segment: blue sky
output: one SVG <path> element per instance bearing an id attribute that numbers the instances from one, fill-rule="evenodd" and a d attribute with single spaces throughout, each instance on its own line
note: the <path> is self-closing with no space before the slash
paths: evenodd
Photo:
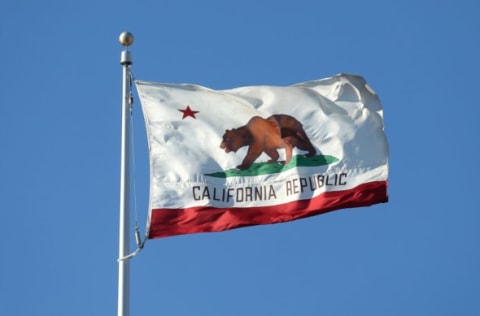
<path id="1" fill-rule="evenodd" d="M 4 1 L 0 12 L 1 58 L 2 62 L 0 131 L 2 146 L 0 157 L 0 250 L 0 314 L 5 315 L 116 315 L 120 152 L 121 77 L 119 34 L 127 29 L 135 35 L 132 70 L 137 79 L 165 82 L 188 82 L 219 89 L 258 84 L 287 85 L 346 72 L 362 75 L 382 99 L 390 148 L 390 203 L 365 208 L 349 209 L 284 224 L 251 227 L 219 233 L 189 235 L 148 241 L 145 250 L 131 261 L 131 315 L 480 315 L 480 273 L 478 183 L 479 114 L 477 93 L 480 68 L 480 3 L 474 0 L 448 1 L 248 1 L 35 1 Z M 134 116 L 139 221 L 143 231 L 148 203 L 148 154 L 142 116 L 137 98 Z"/>

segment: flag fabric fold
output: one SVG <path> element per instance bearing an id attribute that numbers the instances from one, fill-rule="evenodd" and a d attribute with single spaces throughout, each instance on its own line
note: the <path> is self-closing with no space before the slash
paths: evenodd
<path id="1" fill-rule="evenodd" d="M 146 125 L 150 156 L 150 197 L 147 230 L 148 238 L 154 238 L 193 233 L 221 231 L 246 226 L 284 222 L 315 215 L 338 209 L 365 206 L 387 201 L 388 165 L 388 147 L 383 124 L 383 111 L 379 99 L 363 78 L 355 75 L 341 74 L 329 78 L 301 83 L 287 87 L 269 86 L 254 86 L 223 90 L 213 90 L 202 86 L 186 84 L 166 84 L 136 81 Z"/>

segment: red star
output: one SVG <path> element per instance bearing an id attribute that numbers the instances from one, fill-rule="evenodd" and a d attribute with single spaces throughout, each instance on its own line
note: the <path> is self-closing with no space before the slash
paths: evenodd
<path id="1" fill-rule="evenodd" d="M 182 119 L 184 119 L 188 117 L 192 117 L 192 118 L 196 119 L 195 114 L 198 113 L 199 113 L 199 111 L 195 111 L 191 110 L 191 109 L 188 104 L 187 106 L 188 107 L 184 110 L 179 109 L 179 111 L 183 113 L 183 115 Z"/>

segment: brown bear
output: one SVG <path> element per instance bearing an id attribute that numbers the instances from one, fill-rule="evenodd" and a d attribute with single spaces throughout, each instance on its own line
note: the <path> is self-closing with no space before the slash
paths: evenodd
<path id="1" fill-rule="evenodd" d="M 225 131 L 220 146 L 227 154 L 231 151 L 235 152 L 240 148 L 244 146 L 249 146 L 247 153 L 241 164 L 236 167 L 241 170 L 248 169 L 260 155 L 264 152 L 271 158 L 268 163 L 277 162 L 279 157 L 277 149 L 281 148 L 285 148 L 286 157 L 285 164 L 289 163 L 292 157 L 292 149 L 295 147 L 309 152 L 305 156 L 314 156 L 316 152 L 315 149 L 305 133 L 302 124 L 292 116 L 281 114 L 273 115 L 266 119 L 256 116 L 252 117 L 245 126 Z"/>

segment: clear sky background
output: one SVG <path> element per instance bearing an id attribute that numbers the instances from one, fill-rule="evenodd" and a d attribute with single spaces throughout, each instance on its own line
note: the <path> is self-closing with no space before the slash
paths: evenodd
<path id="1" fill-rule="evenodd" d="M 116 315 L 120 154 L 121 76 L 119 34 L 127 30 L 134 34 L 132 70 L 137 79 L 162 82 L 193 83 L 219 89 L 255 84 L 286 85 L 327 77 L 344 72 L 362 75 L 382 99 L 390 148 L 390 203 L 365 208 L 349 209 L 284 224 L 250 227 L 219 233 L 196 234 L 148 241 L 144 250 L 131 261 L 131 315 L 480 315 L 480 268 L 479 146 L 480 2 L 475 0 L 335 1 L 278 0 L 206 1 L 64 1 L 2 0 L 0 12 L 1 107 L 0 122 L 0 315 Z M 139 222 L 143 233 L 148 203 L 148 153 L 139 99 L 135 102 L 134 118 Z"/>

